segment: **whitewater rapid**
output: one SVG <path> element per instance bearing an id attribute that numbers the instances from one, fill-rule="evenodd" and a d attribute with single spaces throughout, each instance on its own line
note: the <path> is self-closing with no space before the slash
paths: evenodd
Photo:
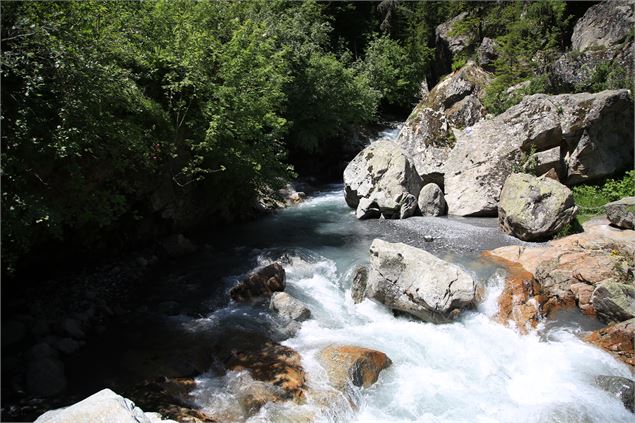
<path id="1" fill-rule="evenodd" d="M 545 326 L 527 335 L 520 335 L 515 329 L 502 326 L 493 320 L 503 282 L 502 272 L 481 259 L 474 243 L 481 241 L 486 249 L 515 241 L 499 232 L 492 219 L 415 218 L 400 222 L 378 221 L 358 222 L 344 203 L 341 187 L 334 186 L 297 207 L 282 212 L 259 226 L 258 236 L 268 234 L 275 246 L 265 248 L 239 247 L 258 264 L 265 264 L 284 256 L 288 292 L 306 303 L 313 315 L 293 337 L 282 343 L 300 352 L 311 390 L 329 389 L 325 372 L 315 358 L 319 350 L 332 343 L 350 344 L 376 349 L 388 355 L 394 364 L 382 372 L 377 383 L 367 390 L 357 390 L 355 407 L 343 399 L 326 406 L 309 395 L 306 405 L 268 403 L 249 422 L 296 422 L 311 414 L 327 422 L 633 422 L 633 416 L 618 400 L 594 385 L 593 380 L 596 375 L 632 376 L 628 368 L 603 351 L 581 341 L 577 336 L 589 321 L 572 319 Z M 455 262 L 486 284 L 486 298 L 476 311 L 465 313 L 453 324 L 436 325 L 393 315 L 388 309 L 369 300 L 355 305 L 350 296 L 351 272 L 355 265 L 368 263 L 368 249 L 373 236 L 425 246 L 432 253 Z M 224 411 L 226 418 L 240 421 L 245 418 L 239 411 L 236 394 L 250 379 L 246 373 L 231 372 L 223 376 L 206 374 L 197 378 L 198 387 L 194 394 L 195 402 L 210 412 Z M 189 324 L 210 328 L 216 325 L 246 324 L 250 319 L 276 326 L 276 318 L 265 309 L 251 310 L 231 304 Z M 435 233 L 435 242 L 427 244 L 421 242 L 421 233 Z M 305 224 L 305 234 L 284 235 L 284 231 L 301 231 Z"/>

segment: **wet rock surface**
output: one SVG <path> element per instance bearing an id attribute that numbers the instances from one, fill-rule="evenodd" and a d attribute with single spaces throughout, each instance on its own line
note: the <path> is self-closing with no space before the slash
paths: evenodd
<path id="1" fill-rule="evenodd" d="M 382 352 L 362 347 L 345 345 L 330 345 L 322 350 L 319 354 L 320 361 L 326 370 L 331 384 L 337 389 L 343 391 L 347 391 L 349 384 L 358 387 L 368 388 L 378 380 L 380 372 L 389 367 L 392 363 L 390 359 Z"/>
<path id="2" fill-rule="evenodd" d="M 273 293 L 283 291 L 285 287 L 285 271 L 280 263 L 273 263 L 263 267 L 252 272 L 244 279 L 238 283 L 235 287 L 230 290 L 229 294 L 234 301 L 245 302 L 271 297 Z"/>

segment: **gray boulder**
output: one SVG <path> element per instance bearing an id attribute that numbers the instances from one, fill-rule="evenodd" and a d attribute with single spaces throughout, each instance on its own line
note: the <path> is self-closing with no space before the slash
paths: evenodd
<path id="1" fill-rule="evenodd" d="M 363 150 L 349 163 L 344 172 L 345 196 L 346 201 L 349 206 L 356 209 L 358 218 L 377 217 L 376 209 L 382 217 L 393 219 L 410 217 L 416 209 L 416 200 L 422 185 L 421 179 L 417 173 L 415 167 L 404 154 L 398 145 L 390 141 L 385 140 L 375 142 Z"/>
<path id="2" fill-rule="evenodd" d="M 591 302 L 596 312 L 601 319 L 608 322 L 621 322 L 635 317 L 635 286 L 631 283 L 621 283 L 613 279 L 609 279 L 596 286 L 591 297 Z"/>
<path id="3" fill-rule="evenodd" d="M 506 179 L 521 162 L 521 158 L 531 151 L 541 152 L 560 147 L 564 178 L 566 185 L 597 180 L 631 168 L 633 164 L 633 101 L 627 89 L 595 93 L 565 94 L 553 96 L 538 94 L 525 97 L 520 103 L 493 119 L 481 120 L 477 124 L 462 131 L 456 131 L 457 144 L 451 151 L 445 164 L 444 189 L 450 214 L 466 216 L 471 215 L 496 216 L 498 200 L 502 186 Z"/>
<path id="4" fill-rule="evenodd" d="M 623 377 L 604 375 L 600 375 L 595 378 L 595 382 L 597 386 L 614 396 L 622 402 L 626 408 L 632 412 L 635 412 L 635 381 Z"/>
<path id="5" fill-rule="evenodd" d="M 607 217 L 612 224 L 623 229 L 635 229 L 635 197 L 626 197 L 619 200 L 606 204 L 605 209 Z"/>
<path id="6" fill-rule="evenodd" d="M 355 304 L 362 302 L 365 297 L 366 288 L 368 279 L 368 269 L 363 266 L 358 266 L 354 271 L 353 275 L 353 279 L 351 289 L 351 296 Z"/>
<path id="7" fill-rule="evenodd" d="M 629 36 L 635 24 L 635 20 L 632 3 L 625 1 L 606 1 L 593 6 L 588 9 L 582 18 L 577 21 L 571 38 L 572 50 L 584 51 L 591 48 L 608 47 L 613 46 L 622 42 Z"/>
<path id="8" fill-rule="evenodd" d="M 464 12 L 437 26 L 435 31 L 436 41 L 436 53 L 435 70 L 438 75 L 442 75 L 448 73 L 451 69 L 452 60 L 459 54 L 467 50 L 470 45 L 473 44 L 473 37 L 469 34 L 453 35 L 453 28 L 456 23 L 462 21 L 470 15 L 466 12 Z"/>
<path id="9" fill-rule="evenodd" d="M 433 183 L 431 183 L 424 186 L 420 192 L 418 201 L 418 205 L 421 213 L 424 216 L 440 216 L 446 214 L 447 208 L 443 193 L 439 186 Z"/>
<path id="10" fill-rule="evenodd" d="M 477 56 L 479 65 L 485 69 L 489 70 L 493 69 L 494 63 L 498 57 L 498 54 L 496 50 L 496 42 L 488 37 L 484 37 L 480 45 L 477 50 Z"/>
<path id="11" fill-rule="evenodd" d="M 272 295 L 270 303 L 270 308 L 275 311 L 281 316 L 294 321 L 303 321 L 309 319 L 311 316 L 311 312 L 307 306 L 303 302 L 284 292 L 277 292 Z"/>
<path id="12" fill-rule="evenodd" d="M 444 261 L 423 250 L 400 243 L 390 243 L 376 238 L 370 247 L 370 268 L 365 296 L 392 309 L 407 313 L 425 321 L 436 323 L 446 323 L 458 316 L 462 309 L 473 307 L 481 298 L 481 288 L 473 278 L 457 266 Z"/>
<path id="13" fill-rule="evenodd" d="M 524 165 L 523 170 L 528 173 L 531 173 L 535 175 L 542 175 L 553 169 L 557 175 L 562 175 L 562 160 L 561 147 L 555 147 L 550 149 L 532 154 Z"/>
<path id="14" fill-rule="evenodd" d="M 172 420 L 161 420 L 156 413 L 145 413 L 131 401 L 117 394 L 109 389 L 105 389 L 77 403 L 65 408 L 49 411 L 43 414 L 34 421 L 37 423 L 64 423 L 87 422 L 130 423 L 150 423 L 160 421 L 175 422 Z"/>
<path id="15" fill-rule="evenodd" d="M 508 177 L 503 187 L 498 208 L 499 223 L 503 231 L 523 240 L 530 241 L 547 239 L 555 234 L 575 217 L 577 211 L 571 190 L 557 181 L 549 178 L 536 177 L 526 174 L 514 173 Z"/>

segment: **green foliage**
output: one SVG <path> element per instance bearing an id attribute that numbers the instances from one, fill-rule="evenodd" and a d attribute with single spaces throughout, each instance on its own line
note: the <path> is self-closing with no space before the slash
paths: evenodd
<path id="1" fill-rule="evenodd" d="M 583 220 L 577 217 L 570 222 L 564 225 L 554 236 L 555 239 L 563 238 L 564 237 L 583 232 L 584 230 L 582 226 Z"/>
<path id="2" fill-rule="evenodd" d="M 386 102 L 397 105 L 409 105 L 415 100 L 420 82 L 415 66 L 405 50 L 398 41 L 393 40 L 386 36 L 373 38 L 368 47 L 362 67 L 369 81 L 372 88 L 378 91 Z"/>
<path id="3" fill-rule="evenodd" d="M 586 91 L 597 92 L 610 89 L 620 89 L 624 88 L 632 91 L 635 87 L 633 80 L 629 77 L 624 67 L 614 63 L 605 63 L 607 62 L 598 64 L 595 68 L 589 82 L 574 87 L 576 92 L 582 92 Z"/>
<path id="4" fill-rule="evenodd" d="M 576 205 L 580 208 L 580 213 L 584 215 L 591 215 L 603 213 L 603 206 L 610 202 L 618 200 L 624 197 L 635 195 L 635 171 L 631 170 L 621 179 L 610 179 L 601 185 L 580 185 L 573 188 L 573 193 Z"/>
<path id="5" fill-rule="evenodd" d="M 452 63 L 451 68 L 453 72 L 463 67 L 467 62 L 467 61 L 466 57 L 462 56 L 458 56 L 454 58 Z"/>
<path id="6" fill-rule="evenodd" d="M 547 88 L 547 78 L 543 75 L 533 77 L 524 81 L 517 87 L 510 89 L 513 85 L 510 84 L 510 79 L 504 75 L 498 77 L 487 87 L 483 101 L 485 106 L 488 111 L 496 115 L 501 113 L 520 102 L 524 96 L 539 93 L 544 93 Z"/>

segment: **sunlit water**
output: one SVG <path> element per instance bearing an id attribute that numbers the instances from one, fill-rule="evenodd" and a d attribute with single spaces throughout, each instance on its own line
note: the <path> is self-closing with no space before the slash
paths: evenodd
<path id="1" fill-rule="evenodd" d="M 307 405 L 269 404 L 248 421 L 298 421 L 307 414 L 317 416 L 318 421 L 395 422 L 632 422 L 632 416 L 619 401 L 595 386 L 592 378 L 601 374 L 631 377 L 628 368 L 604 352 L 579 340 L 576 335 L 592 323 L 578 317 L 547 325 L 540 331 L 525 336 L 492 320 L 497 308 L 496 300 L 502 289 L 503 277 L 499 269 L 479 257 L 482 250 L 520 242 L 500 233 L 494 219 L 415 218 L 399 221 L 357 221 L 344 202 L 340 186 L 333 186 L 305 203 L 244 227 L 234 234 L 234 250 L 251 266 L 282 258 L 286 261 L 287 291 L 307 304 L 313 313 L 295 336 L 283 342 L 301 353 L 311 389 L 328 389 L 327 378 L 315 355 L 330 343 L 352 344 L 384 351 L 394 363 L 370 389 L 356 392 L 356 409 L 346 401 L 334 401 L 327 407 L 309 396 Z M 368 300 L 356 305 L 350 299 L 351 270 L 356 264 L 367 263 L 369 245 L 375 237 L 416 245 L 462 266 L 487 285 L 487 297 L 476 311 L 465 313 L 456 323 L 441 325 L 430 324 L 403 317 L 396 318 L 387 308 Z M 247 374 L 231 372 L 225 375 L 204 374 L 197 378 L 196 402 L 207 410 L 238 421 L 245 418 L 239 410 L 236 395 L 249 378 Z M 266 309 L 228 304 L 201 318 L 183 322 L 190 330 L 205 333 L 226 325 L 256 325 L 272 328 L 281 323 Z M 225 278 L 226 288 L 234 284 L 239 274 Z M 424 242 L 423 234 L 434 236 L 434 242 Z"/>

